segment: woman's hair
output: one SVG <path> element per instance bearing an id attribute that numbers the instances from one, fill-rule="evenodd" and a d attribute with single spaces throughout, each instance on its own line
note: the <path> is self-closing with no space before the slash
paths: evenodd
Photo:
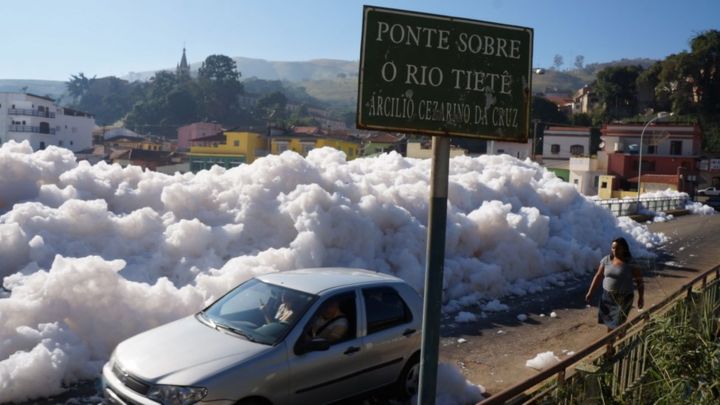
<path id="1" fill-rule="evenodd" d="M 617 256 L 623 260 L 628 260 L 632 258 L 632 255 L 630 250 L 629 245 L 625 238 L 620 237 L 613 240 L 617 247 L 616 251 L 619 252 L 622 250 L 625 254 L 621 253 Z M 610 255 L 612 259 L 614 257 L 612 251 Z"/>

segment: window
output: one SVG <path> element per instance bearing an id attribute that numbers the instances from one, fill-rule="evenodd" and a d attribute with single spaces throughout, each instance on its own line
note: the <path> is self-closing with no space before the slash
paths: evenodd
<path id="1" fill-rule="evenodd" d="M 551 153 L 554 154 L 558 154 L 560 151 L 560 145 L 558 144 L 552 144 L 551 147 Z"/>
<path id="2" fill-rule="evenodd" d="M 682 155 L 682 141 L 671 141 L 670 146 L 670 154 L 673 155 Z"/>
<path id="3" fill-rule="evenodd" d="M 279 154 L 287 150 L 288 150 L 288 142 L 276 142 L 276 147 L 278 155 Z"/>
<path id="4" fill-rule="evenodd" d="M 323 302 L 315 313 L 306 327 L 311 336 L 323 338 L 333 343 L 354 339 L 357 337 L 357 311 L 354 292 L 348 292 L 339 294 L 329 298 Z"/>
<path id="5" fill-rule="evenodd" d="M 367 321 L 367 333 L 370 334 L 412 321 L 412 314 L 400 295 L 393 289 L 389 287 L 363 289 L 363 294 L 365 301 L 365 305 Z"/>
<path id="6" fill-rule="evenodd" d="M 63 140 L 59 140 L 58 142 L 58 146 L 63 146 Z"/>
<path id="7" fill-rule="evenodd" d="M 572 145 L 570 148 L 570 152 L 571 154 L 576 156 L 579 155 L 583 155 L 584 151 L 584 147 L 581 145 Z"/>
<path id="8" fill-rule="evenodd" d="M 655 170 L 655 161 L 643 160 L 642 163 L 642 171 L 645 172 L 654 172 Z M 633 163 L 633 170 L 637 171 L 638 167 L 638 162 L 636 161 L 634 162 Z"/>
<path id="9" fill-rule="evenodd" d="M 239 140 L 234 140 L 233 142 L 233 146 L 235 147 L 239 147 L 240 143 Z"/>
<path id="10" fill-rule="evenodd" d="M 599 183 L 599 176 L 594 176 L 593 185 L 594 188 L 597 188 Z"/>
<path id="11" fill-rule="evenodd" d="M 314 143 L 303 143 L 302 146 L 302 151 L 304 156 L 308 156 L 307 155 L 310 151 L 314 149 L 315 146 Z"/>
<path id="12" fill-rule="evenodd" d="M 647 149 L 647 153 L 650 154 L 654 154 L 658 153 L 656 151 L 657 148 L 656 145 L 648 145 Z"/>
<path id="13" fill-rule="evenodd" d="M 602 189 L 606 189 L 607 187 L 607 182 L 604 181 L 601 183 L 601 187 Z"/>
<path id="14" fill-rule="evenodd" d="M 505 152 L 504 149 L 498 149 L 497 152 L 499 154 L 503 154 Z"/>

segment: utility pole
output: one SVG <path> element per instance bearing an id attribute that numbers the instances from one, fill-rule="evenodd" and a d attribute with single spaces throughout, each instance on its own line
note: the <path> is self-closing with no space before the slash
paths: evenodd
<path id="1" fill-rule="evenodd" d="M 531 158 L 534 162 L 536 159 L 536 152 L 537 132 L 537 127 L 539 122 L 540 124 L 540 119 L 533 119 L 532 122 L 534 125 L 533 138 L 531 154 Z"/>

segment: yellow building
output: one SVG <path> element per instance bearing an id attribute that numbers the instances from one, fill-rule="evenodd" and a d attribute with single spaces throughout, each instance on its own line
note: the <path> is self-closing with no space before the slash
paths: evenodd
<path id="1" fill-rule="evenodd" d="M 261 134 L 249 132 L 226 131 L 221 133 L 191 140 L 190 155 L 190 167 L 192 172 L 197 172 L 204 169 L 208 169 L 214 165 L 218 165 L 227 168 L 238 166 L 244 163 L 252 163 L 256 158 L 267 155 L 267 138 Z"/>
<path id="2" fill-rule="evenodd" d="M 163 144 L 165 143 L 158 141 L 142 137 L 119 135 L 120 136 L 115 136 L 105 140 L 104 144 L 114 149 L 136 149 L 154 151 L 170 150 L 171 149 Z"/>
<path id="3" fill-rule="evenodd" d="M 347 136 L 334 136 L 325 134 L 317 130 L 311 132 L 305 131 L 300 132 L 296 131 L 290 135 L 272 137 L 270 141 L 270 150 L 272 154 L 280 154 L 286 150 L 290 150 L 306 157 L 311 150 L 324 147 L 331 147 L 345 153 L 347 161 L 358 157 L 361 145 L 359 141 Z"/>

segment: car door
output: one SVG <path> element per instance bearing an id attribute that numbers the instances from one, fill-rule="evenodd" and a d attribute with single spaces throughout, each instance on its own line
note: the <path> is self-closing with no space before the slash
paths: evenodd
<path id="1" fill-rule="evenodd" d="M 304 317 L 302 329 L 304 335 L 311 326 L 315 318 L 325 303 L 331 300 L 340 300 L 342 309 L 348 320 L 348 329 L 345 337 L 338 341 L 330 344 L 329 348 L 302 353 L 297 351 L 301 344 L 300 340 L 305 339 L 302 335 L 297 337 L 295 345 L 290 347 L 289 353 L 290 383 L 290 396 L 293 404 L 320 404 L 335 401 L 363 391 L 364 383 L 360 372 L 362 365 L 357 359 L 361 353 L 362 341 L 357 329 L 357 290 L 353 290 L 335 294 L 323 300 L 319 300 L 309 312 L 311 315 Z"/>
<path id="2" fill-rule="evenodd" d="M 362 357 L 367 360 L 364 364 L 364 383 L 377 387 L 389 384 L 396 381 L 408 359 L 420 346 L 421 330 L 420 332 L 421 319 L 415 317 L 403 298 L 393 287 L 387 286 L 362 288 L 362 298 L 364 310 L 364 322 L 362 330 L 365 334 Z"/>

